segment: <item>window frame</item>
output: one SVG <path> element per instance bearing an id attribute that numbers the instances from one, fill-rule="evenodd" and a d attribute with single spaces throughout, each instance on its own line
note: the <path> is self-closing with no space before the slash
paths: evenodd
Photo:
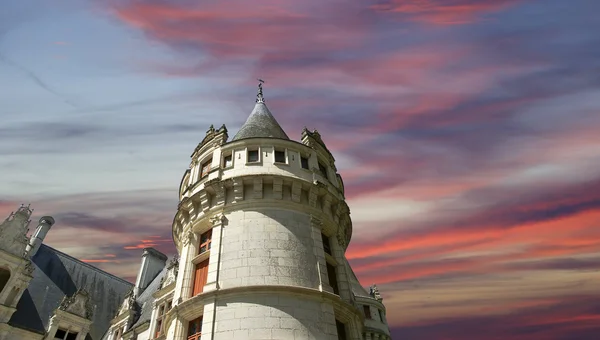
<path id="1" fill-rule="evenodd" d="M 64 340 L 76 340 L 77 336 L 78 336 L 79 332 L 73 332 L 67 329 L 60 327 L 59 326 L 56 330 L 54 335 L 52 339 L 57 340 L 55 339 Z M 64 334 L 62 337 L 58 337 L 57 334 L 60 331 L 64 332 Z M 69 338 L 69 336 L 72 336 L 72 338 Z"/>
<path id="2" fill-rule="evenodd" d="M 246 164 L 260 164 L 261 162 L 261 148 L 259 147 L 250 147 L 246 149 Z M 257 154 L 257 160 L 255 161 L 250 161 L 250 152 L 256 152 Z"/>
<path id="3" fill-rule="evenodd" d="M 160 302 L 157 306 L 157 313 L 155 316 L 155 325 L 152 339 L 156 339 L 163 335 L 164 331 L 163 326 L 164 328 L 164 318 L 169 310 L 172 308 L 172 298 L 170 298 Z"/>
<path id="4" fill-rule="evenodd" d="M 328 172 L 329 170 L 327 165 L 320 161 L 318 161 L 318 164 L 319 174 L 326 179 L 329 180 Z"/>
<path id="5" fill-rule="evenodd" d="M 365 318 L 369 320 L 373 320 L 371 312 L 371 309 L 369 305 L 363 305 L 363 311 L 365 315 Z"/>
<path id="6" fill-rule="evenodd" d="M 200 164 L 200 178 L 204 178 L 208 176 L 208 175 L 211 171 L 212 167 L 212 163 L 213 159 L 214 158 L 210 157 L 208 159 L 201 163 Z"/>
<path id="7" fill-rule="evenodd" d="M 337 276 L 337 270 L 336 265 L 328 261 L 326 261 L 326 265 L 329 284 L 329 286 L 333 289 L 333 293 L 339 296 L 340 295 L 339 288 L 339 284 Z M 331 281 L 332 277 L 334 280 L 333 284 Z"/>
<path id="8" fill-rule="evenodd" d="M 332 256 L 333 256 L 331 248 L 330 238 L 327 236 L 322 232 L 321 233 L 324 253 L 329 255 Z"/>
<path id="9" fill-rule="evenodd" d="M 202 330 L 203 316 L 201 316 L 191 321 L 188 323 L 187 336 L 187 340 L 201 340 Z M 190 329 L 193 324 L 199 325 L 199 332 L 195 332 L 194 334 L 190 334 Z"/>
<path id="10" fill-rule="evenodd" d="M 279 148 L 275 147 L 273 150 L 273 154 L 274 164 L 288 164 L 288 155 L 287 148 Z M 278 161 L 277 158 L 277 154 L 279 153 L 283 153 L 283 161 Z"/>
<path id="11" fill-rule="evenodd" d="M 304 157 L 306 156 L 300 155 L 300 168 L 307 170 L 310 170 L 310 164 L 309 162 L 310 156 Z M 303 160 L 306 160 L 306 167 L 303 166 Z"/>
<path id="12" fill-rule="evenodd" d="M 210 251 L 212 242 L 212 229 L 210 229 L 200 235 L 198 249 L 198 255 L 202 255 L 208 251 Z M 203 237 L 207 237 L 206 238 L 204 242 L 202 241 Z M 202 250 L 203 247 L 206 247 L 206 249 Z"/>
<path id="13" fill-rule="evenodd" d="M 229 152 L 229 153 L 224 154 L 222 158 L 223 159 L 222 168 L 225 169 L 232 168 L 233 166 L 234 159 L 233 154 L 233 152 Z M 230 160 L 230 164 L 228 166 L 226 160 L 229 156 Z"/>

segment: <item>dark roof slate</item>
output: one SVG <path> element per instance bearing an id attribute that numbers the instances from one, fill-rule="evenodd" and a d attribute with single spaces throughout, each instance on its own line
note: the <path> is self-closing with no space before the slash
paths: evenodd
<path id="1" fill-rule="evenodd" d="M 43 244 L 32 259 L 34 266 L 33 278 L 17 305 L 17 310 L 12 316 L 9 322 L 13 326 L 42 334 L 44 333 L 50 319 L 65 296 L 71 296 L 78 290 L 84 290 L 89 293 L 93 310 L 92 325 L 87 339 L 97 340 L 101 338 L 109 327 L 109 323 L 114 316 L 128 291 L 133 287 L 131 283 L 112 275 Z"/>
<path id="2" fill-rule="evenodd" d="M 246 121 L 235 135 L 232 140 L 233 141 L 249 138 L 276 138 L 289 140 L 289 138 L 269 110 L 264 102 L 257 102 L 252 112 Z"/>

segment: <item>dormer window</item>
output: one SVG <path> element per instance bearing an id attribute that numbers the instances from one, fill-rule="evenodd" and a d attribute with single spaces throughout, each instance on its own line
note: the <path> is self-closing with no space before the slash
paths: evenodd
<path id="1" fill-rule="evenodd" d="M 207 176 L 211 168 L 212 160 L 212 158 L 211 158 L 206 161 L 202 163 L 201 168 L 201 178 Z"/>
<path id="2" fill-rule="evenodd" d="M 260 158 L 259 155 L 259 151 L 258 149 L 254 149 L 252 150 L 248 150 L 247 155 L 247 162 L 250 163 L 254 163 L 259 162 Z"/>
<path id="3" fill-rule="evenodd" d="M 277 149 L 274 151 L 275 163 L 287 163 L 286 160 L 286 155 L 285 150 L 277 150 Z"/>
<path id="4" fill-rule="evenodd" d="M 301 163 L 301 167 L 304 169 L 309 169 L 309 166 L 308 157 L 301 157 L 300 159 Z"/>

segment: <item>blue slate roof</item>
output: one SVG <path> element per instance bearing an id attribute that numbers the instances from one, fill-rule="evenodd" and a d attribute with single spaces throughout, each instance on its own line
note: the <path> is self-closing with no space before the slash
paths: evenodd
<path id="1" fill-rule="evenodd" d="M 249 138 L 276 138 L 289 140 L 289 138 L 269 110 L 264 102 L 257 102 L 252 112 L 245 123 L 242 126 L 235 136 L 233 137 L 232 141 Z"/>
<path id="2" fill-rule="evenodd" d="M 71 296 L 79 289 L 89 292 L 90 302 L 93 309 L 92 326 L 86 339 L 100 340 L 108 329 L 110 321 L 114 317 L 126 294 L 133 286 L 133 284 L 65 254 L 46 245 L 42 244 L 39 250 L 32 259 L 34 266 L 33 278 L 17 305 L 17 310 L 10 319 L 9 324 L 24 329 L 43 334 L 47 328 L 49 320 L 65 296 Z"/>

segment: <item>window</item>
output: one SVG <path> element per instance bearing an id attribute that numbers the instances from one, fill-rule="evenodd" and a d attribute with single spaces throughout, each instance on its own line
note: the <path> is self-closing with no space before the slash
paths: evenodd
<path id="1" fill-rule="evenodd" d="M 332 255 L 331 252 L 330 244 L 329 239 L 327 236 L 322 233 L 322 240 L 324 252 L 327 254 Z"/>
<path id="2" fill-rule="evenodd" d="M 188 326 L 188 340 L 200 340 L 201 338 L 202 326 L 202 317 L 200 317 L 196 319 L 191 321 L 190 322 Z"/>
<path id="3" fill-rule="evenodd" d="M 121 337 L 124 331 L 124 326 L 121 326 L 120 328 L 116 330 L 114 335 L 112 339 L 115 340 L 121 340 Z"/>
<path id="4" fill-rule="evenodd" d="M 327 264 L 327 272 L 330 286 L 334 289 L 333 290 L 334 294 L 339 295 L 339 291 L 337 281 L 336 271 L 334 266 L 332 264 L 328 263 Z"/>
<path id="5" fill-rule="evenodd" d="M 67 331 L 67 330 L 59 328 L 56 332 L 54 336 L 54 339 L 67 340 L 76 340 L 78 333 L 76 332 Z"/>
<path id="6" fill-rule="evenodd" d="M 226 168 L 231 167 L 233 164 L 232 158 L 233 159 L 231 154 L 228 155 L 224 156 L 223 163 L 223 167 Z"/>
<path id="7" fill-rule="evenodd" d="M 275 162 L 278 163 L 286 163 L 285 151 L 279 150 L 275 150 Z"/>
<path id="8" fill-rule="evenodd" d="M 385 323 L 384 318 L 384 316 L 382 310 L 378 309 L 379 317 L 380 317 L 380 321 L 383 323 Z"/>
<path id="9" fill-rule="evenodd" d="M 339 340 L 346 340 L 346 333 L 345 324 L 336 319 L 336 326 Z"/>
<path id="10" fill-rule="evenodd" d="M 154 338 L 157 338 L 162 335 L 163 331 L 163 322 L 165 314 L 171 309 L 172 301 L 173 300 L 168 300 L 168 301 L 161 303 L 158 308 L 157 321 L 155 329 L 155 334 Z"/>
<path id="11" fill-rule="evenodd" d="M 248 158 L 247 162 L 250 163 L 255 162 L 259 162 L 259 150 L 255 149 L 257 150 L 248 150 Z"/>
<path id="12" fill-rule="evenodd" d="M 308 158 L 306 157 L 302 157 L 302 155 L 300 159 L 301 161 L 301 167 L 304 169 L 309 169 L 309 167 Z"/>
<path id="13" fill-rule="evenodd" d="M 366 319 L 372 319 L 370 308 L 369 306 L 365 305 L 363 305 L 363 308 Z"/>
<path id="14" fill-rule="evenodd" d="M 212 158 L 206 161 L 207 162 L 202 163 L 201 168 L 201 178 L 207 176 L 210 170 L 212 162 Z"/>
<path id="15" fill-rule="evenodd" d="M 205 284 L 206 284 L 207 278 L 209 259 L 207 259 L 196 265 L 195 272 L 193 291 L 192 296 L 196 296 L 202 292 Z"/>
<path id="16" fill-rule="evenodd" d="M 210 250 L 212 237 L 212 229 L 211 229 L 201 235 L 200 240 L 199 250 L 199 254 L 202 254 L 207 251 Z"/>
<path id="17" fill-rule="evenodd" d="M 328 178 L 327 173 L 327 169 L 325 165 L 324 165 L 320 162 L 318 163 L 320 174 L 321 172 L 321 175 L 327 179 Z"/>
<path id="18" fill-rule="evenodd" d="M 0 293 L 1 293 L 8 282 L 10 278 L 10 273 L 8 270 L 1 268 L 0 269 Z"/>

